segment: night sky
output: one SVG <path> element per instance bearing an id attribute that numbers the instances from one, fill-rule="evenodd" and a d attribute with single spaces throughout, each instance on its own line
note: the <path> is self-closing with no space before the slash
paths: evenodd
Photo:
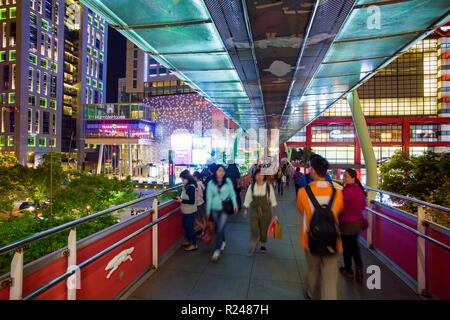
<path id="1" fill-rule="evenodd" d="M 108 27 L 108 45 L 107 78 L 107 83 L 106 102 L 118 102 L 117 90 L 118 92 L 118 79 L 126 76 L 126 38 L 112 27 Z"/>

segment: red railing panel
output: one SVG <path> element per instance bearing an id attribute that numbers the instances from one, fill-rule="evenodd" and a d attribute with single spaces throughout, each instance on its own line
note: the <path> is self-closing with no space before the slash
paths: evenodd
<path id="1" fill-rule="evenodd" d="M 381 217 L 372 214 L 374 220 L 373 235 L 373 243 L 376 249 L 380 251 L 411 276 L 415 279 L 417 279 L 417 237 L 409 231 Z M 417 228 L 417 222 L 411 221 L 413 220 L 382 206 L 374 205 L 373 209 L 395 220 L 415 229 Z"/>
<path id="2" fill-rule="evenodd" d="M 152 232 L 150 228 L 81 270 L 81 287 L 77 292 L 77 300 L 109 300 L 113 299 L 147 269 L 152 265 Z M 177 203 L 173 203 L 159 210 L 159 217 L 177 209 L 173 214 L 158 224 L 158 252 L 160 257 L 184 235 L 182 224 L 182 214 Z M 103 231 L 99 231 L 99 239 L 78 250 L 77 259 L 78 264 L 86 260 L 148 224 L 152 222 L 152 216 L 147 216 L 104 237 L 100 237 Z M 23 287 L 23 298 L 67 271 L 67 264 L 65 256 L 56 261 L 32 273 L 24 278 Z M 66 281 L 64 281 L 35 298 L 39 300 L 64 300 L 66 296 Z M 130 256 L 133 260 L 126 259 L 117 265 L 117 269 L 107 278 L 112 268 L 106 269 L 111 260 L 118 257 L 121 252 L 124 258 Z M 0 292 L 0 300 L 8 300 L 10 287 L 5 287 Z M 133 248 L 133 252 L 129 253 L 122 251 Z"/>
<path id="3" fill-rule="evenodd" d="M 450 268 L 450 253 L 438 246 L 426 240 L 426 288 L 441 300 L 450 300 L 450 276 L 449 272 Z M 434 239 L 447 245 L 450 245 L 450 230 L 442 230 L 443 232 L 439 231 L 440 228 L 434 229 L 430 227 L 426 227 L 426 235 Z"/>

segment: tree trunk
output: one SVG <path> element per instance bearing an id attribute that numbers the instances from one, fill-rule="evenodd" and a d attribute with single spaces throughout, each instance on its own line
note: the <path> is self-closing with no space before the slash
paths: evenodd
<path id="1" fill-rule="evenodd" d="M 39 199 L 35 199 L 34 201 L 35 211 L 35 218 L 37 221 L 38 217 L 38 213 Z"/>

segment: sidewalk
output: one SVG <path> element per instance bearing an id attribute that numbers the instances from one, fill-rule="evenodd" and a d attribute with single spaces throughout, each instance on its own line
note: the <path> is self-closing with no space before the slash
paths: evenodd
<path id="1" fill-rule="evenodd" d="M 267 252 L 263 254 L 258 249 L 252 257 L 248 257 L 247 253 L 250 247 L 249 216 L 245 221 L 242 217 L 243 210 L 235 216 L 230 217 L 226 229 L 227 245 L 217 264 L 210 261 L 213 250 L 212 245 L 208 246 L 200 242 L 198 251 L 185 252 L 180 248 L 146 281 L 130 295 L 129 300 L 164 299 L 194 300 L 198 299 L 211 300 L 221 299 L 228 300 L 304 300 L 304 289 L 307 271 L 307 266 L 303 249 L 300 243 L 300 233 L 301 217 L 296 209 L 294 187 L 292 184 L 278 200 L 280 221 L 283 226 L 283 240 L 277 241 L 272 238 L 267 242 Z M 371 290 L 367 289 L 365 282 L 359 284 L 352 280 L 345 279 L 339 273 L 338 280 L 338 299 L 342 300 L 349 299 L 420 299 L 413 291 L 366 249 L 362 247 L 361 252 L 365 267 L 374 264 L 380 266 L 381 272 L 381 290 Z"/>

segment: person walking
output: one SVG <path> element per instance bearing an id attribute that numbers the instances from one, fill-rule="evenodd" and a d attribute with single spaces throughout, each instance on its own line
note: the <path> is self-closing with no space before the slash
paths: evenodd
<path id="1" fill-rule="evenodd" d="M 241 192 L 240 185 L 241 174 L 238 167 L 237 166 L 233 160 L 228 160 L 228 167 L 226 171 L 226 175 L 232 180 L 237 199 L 238 206 L 238 210 L 240 211 L 242 206 L 242 203 L 240 193 Z"/>
<path id="2" fill-rule="evenodd" d="M 198 191 L 196 194 L 196 199 L 197 211 L 195 215 L 195 217 L 194 224 L 199 227 L 202 231 L 200 238 L 203 236 L 206 228 L 206 204 L 204 200 L 204 191 L 205 187 L 202 182 L 202 176 L 200 172 L 196 171 L 193 177 L 196 182 L 198 187 Z"/>
<path id="3" fill-rule="evenodd" d="M 299 188 L 303 188 L 305 187 L 314 180 L 310 172 L 309 173 L 302 175 L 300 182 Z M 311 160 L 315 157 L 322 157 L 319 155 L 315 154 L 311 156 L 309 162 L 308 161 L 308 166 L 311 167 Z M 325 180 L 329 182 L 331 184 L 333 183 L 331 178 L 327 173 L 325 176 Z"/>
<path id="4" fill-rule="evenodd" d="M 184 250 L 189 251 L 197 250 L 198 248 L 194 226 L 194 222 L 195 214 L 197 210 L 196 201 L 196 197 L 197 183 L 192 177 L 188 170 L 181 171 L 180 177 L 182 180 L 184 185 L 181 196 L 177 196 L 175 201 L 181 204 L 181 210 L 183 214 L 182 223 L 186 236 L 187 241 L 181 245 L 185 247 Z"/>
<path id="5" fill-rule="evenodd" d="M 284 175 L 283 171 L 281 167 L 279 167 L 277 172 L 276 175 L 276 181 L 278 193 L 278 195 L 283 195 L 283 179 Z"/>
<path id="6" fill-rule="evenodd" d="M 291 176 L 292 178 L 293 172 L 293 168 L 290 162 L 287 162 L 285 171 L 286 173 L 286 186 L 289 187 Z"/>
<path id="7" fill-rule="evenodd" d="M 212 257 L 212 261 L 215 262 L 220 258 L 221 251 L 224 251 L 226 245 L 225 238 L 225 227 L 228 217 L 229 212 L 225 212 L 225 208 L 224 205 L 230 204 L 231 201 L 232 210 L 235 215 L 238 211 L 237 202 L 233 184 L 230 178 L 226 177 L 226 171 L 224 166 L 220 164 L 217 164 L 215 170 L 213 177 L 208 183 L 206 191 L 206 205 L 207 219 L 210 219 L 211 215 L 216 225 L 217 229 L 215 249 Z"/>
<path id="8" fill-rule="evenodd" d="M 302 175 L 303 175 L 300 171 L 300 167 L 297 167 L 293 176 L 294 186 L 295 184 L 295 194 L 297 195 L 300 187 L 300 183 Z"/>
<path id="9" fill-rule="evenodd" d="M 299 190 L 297 201 L 297 209 L 304 219 L 301 228 L 301 242 L 305 251 L 305 255 L 308 267 L 306 295 L 308 299 L 314 299 L 337 300 L 338 252 L 342 252 L 342 245 L 339 239 L 339 232 L 337 227 L 339 215 L 343 209 L 343 197 L 341 191 L 334 188 L 325 178 L 326 173 L 329 167 L 328 161 L 320 156 L 316 156 L 311 159 L 311 175 L 314 180 L 306 187 Z"/>
<path id="10" fill-rule="evenodd" d="M 360 252 L 358 245 L 358 236 L 363 228 L 363 223 L 364 219 L 362 213 L 367 205 L 366 200 L 366 193 L 360 181 L 357 177 L 356 171 L 352 169 L 347 169 L 343 176 L 344 187 L 342 191 L 344 202 L 344 208 L 339 217 L 341 236 L 343 246 L 344 266 L 339 268 L 340 273 L 344 276 L 351 279 L 355 278 L 356 282 L 361 282 L 363 280 L 362 269 L 362 262 Z M 352 268 L 352 257 L 355 265 L 355 277 Z"/>
<path id="11" fill-rule="evenodd" d="M 254 171 L 253 179 L 253 183 L 248 187 L 245 198 L 244 205 L 244 219 L 246 219 L 249 206 L 251 209 L 250 219 L 252 244 L 248 255 L 253 255 L 256 249 L 259 240 L 261 243 L 261 252 L 266 253 L 267 232 L 272 219 L 272 207 L 274 212 L 275 217 L 278 217 L 277 207 L 277 203 L 274 190 L 271 184 L 266 181 L 266 176 L 261 173 L 261 168 Z"/>

